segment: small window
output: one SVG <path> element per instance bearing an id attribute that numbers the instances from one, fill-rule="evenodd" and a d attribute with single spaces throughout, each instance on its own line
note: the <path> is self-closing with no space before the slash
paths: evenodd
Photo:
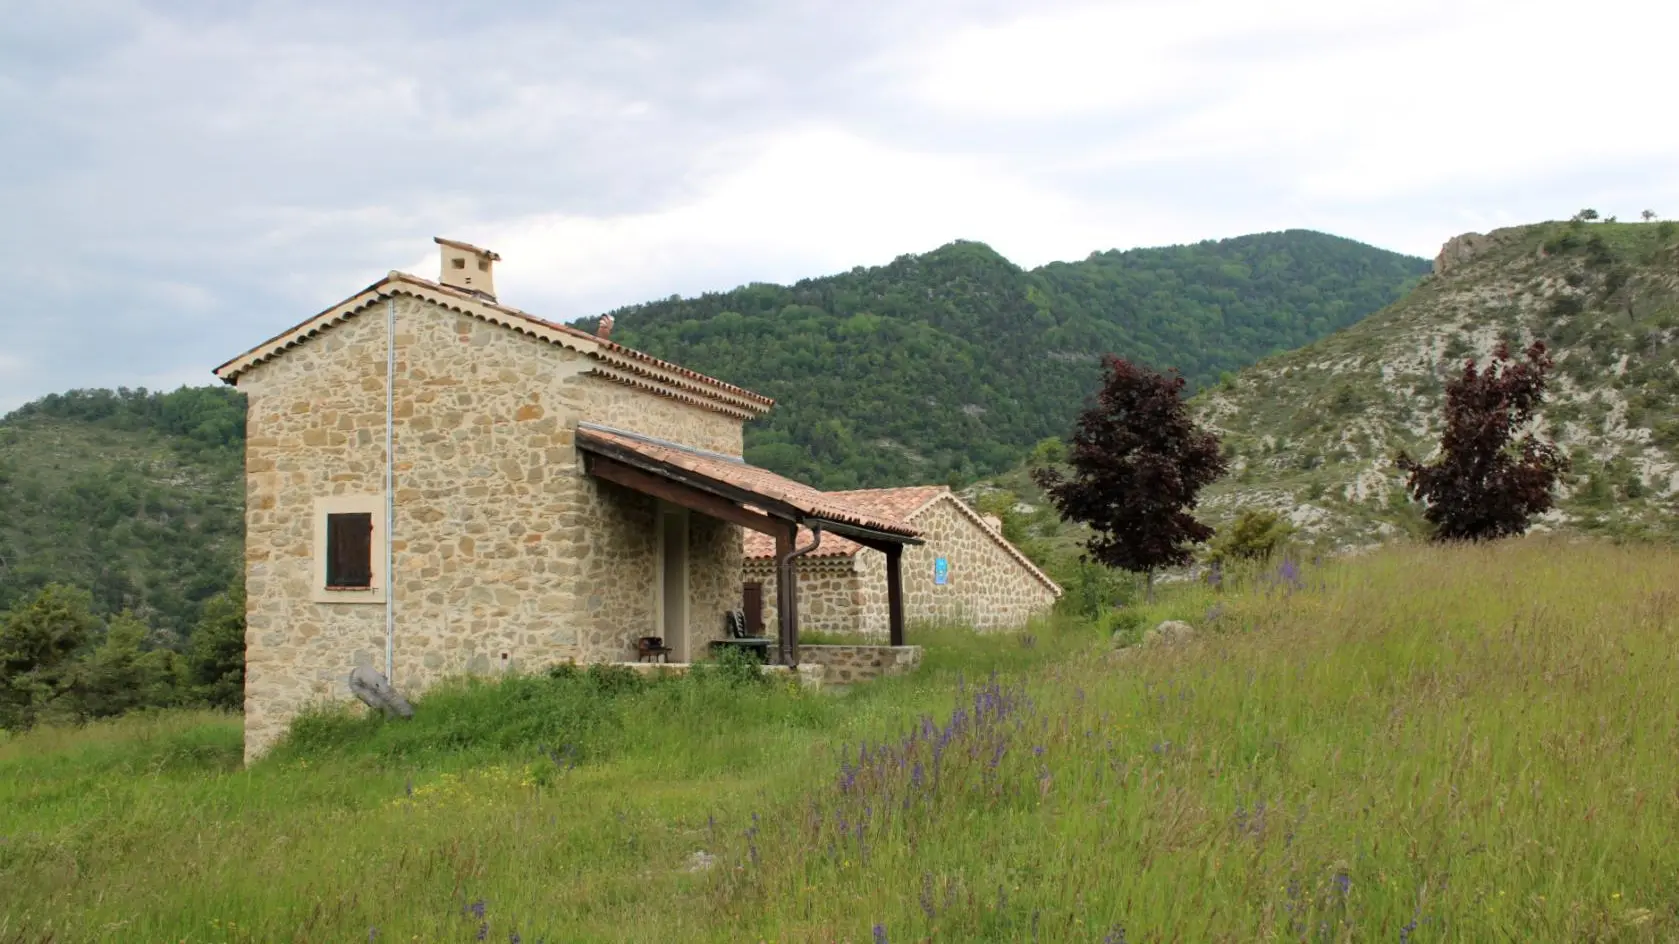
<path id="1" fill-rule="evenodd" d="M 489 261 L 486 259 L 480 258 L 477 263 L 479 270 L 485 272 L 489 271 Z"/>
<path id="2" fill-rule="evenodd" d="M 451 260 L 453 269 L 465 269 L 465 258 L 457 257 Z"/>
<path id="3" fill-rule="evenodd" d="M 340 513 L 327 515 L 327 546 L 326 581 L 328 589 L 361 590 L 369 589 L 372 584 L 372 537 L 373 523 L 371 513 Z"/>

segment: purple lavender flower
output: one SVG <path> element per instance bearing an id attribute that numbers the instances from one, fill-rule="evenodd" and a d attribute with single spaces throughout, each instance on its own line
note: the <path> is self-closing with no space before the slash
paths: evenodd
<path id="1" fill-rule="evenodd" d="M 929 922 L 933 921 L 936 916 L 936 910 L 933 901 L 933 885 L 931 873 L 923 873 L 920 905 Z"/>
<path id="2" fill-rule="evenodd" d="M 487 910 L 487 904 L 485 900 L 481 898 L 466 906 L 465 911 L 472 917 L 476 919 L 483 920 Z"/>
<path id="3" fill-rule="evenodd" d="M 1348 894 L 1350 890 L 1350 876 L 1345 873 L 1338 873 L 1334 879 L 1336 885 L 1341 895 L 1344 896 Z"/>
<path id="4" fill-rule="evenodd" d="M 878 923 L 873 926 L 872 932 L 874 944 L 888 944 L 887 934 L 883 924 Z"/>
<path id="5" fill-rule="evenodd" d="M 1127 938 L 1125 930 L 1122 925 L 1114 925 L 1103 940 L 1103 944 L 1127 944 Z"/>

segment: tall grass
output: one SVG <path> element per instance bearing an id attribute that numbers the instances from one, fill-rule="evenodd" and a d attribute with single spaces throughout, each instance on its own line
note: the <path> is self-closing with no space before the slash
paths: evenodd
<path id="1" fill-rule="evenodd" d="M 423 699 L 415 725 L 318 716 L 270 761 L 237 770 L 237 727 L 208 715 L 127 720 L 74 733 L 43 731 L 0 743 L 0 941 L 354 941 L 801 940 L 824 941 L 1672 940 L 1677 934 L 1679 716 L 1669 706 L 1679 680 L 1679 556 L 1670 550 L 1535 540 L 1479 549 L 1400 548 L 1239 588 L 1165 587 L 1145 618 L 1187 617 L 1203 630 L 1191 644 L 1110 654 L 1106 636 L 1073 624 L 1041 625 L 1024 638 L 923 629 L 930 656 L 922 674 L 856 686 L 842 698 L 706 678 L 592 691 L 599 679 L 517 679 L 445 689 Z"/>

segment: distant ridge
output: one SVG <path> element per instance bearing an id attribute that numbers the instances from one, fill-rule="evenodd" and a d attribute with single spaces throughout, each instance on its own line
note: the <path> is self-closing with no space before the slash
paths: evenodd
<path id="1" fill-rule="evenodd" d="M 747 431 L 748 460 L 832 488 L 966 481 L 1007 468 L 1043 437 L 1063 434 L 1097 381 L 1100 355 L 1110 351 L 1160 367 L 1177 367 L 1198 387 L 1266 356 L 1312 342 L 1393 302 L 1430 269 L 1427 261 L 1317 232 L 1293 230 L 1178 246 L 1094 253 L 1082 261 L 1023 270 L 982 243 L 957 241 L 925 254 L 785 286 L 756 284 L 693 298 L 651 302 L 614 311 L 615 339 L 777 398 L 778 408 Z"/>

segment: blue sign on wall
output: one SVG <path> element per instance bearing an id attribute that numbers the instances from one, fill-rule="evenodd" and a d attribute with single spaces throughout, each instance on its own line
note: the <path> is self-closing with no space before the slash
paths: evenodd
<path id="1" fill-rule="evenodd" d="M 943 557 L 939 557 L 935 559 L 934 572 L 934 580 L 936 585 L 946 585 L 948 581 L 948 572 L 949 568 L 947 558 Z"/>

